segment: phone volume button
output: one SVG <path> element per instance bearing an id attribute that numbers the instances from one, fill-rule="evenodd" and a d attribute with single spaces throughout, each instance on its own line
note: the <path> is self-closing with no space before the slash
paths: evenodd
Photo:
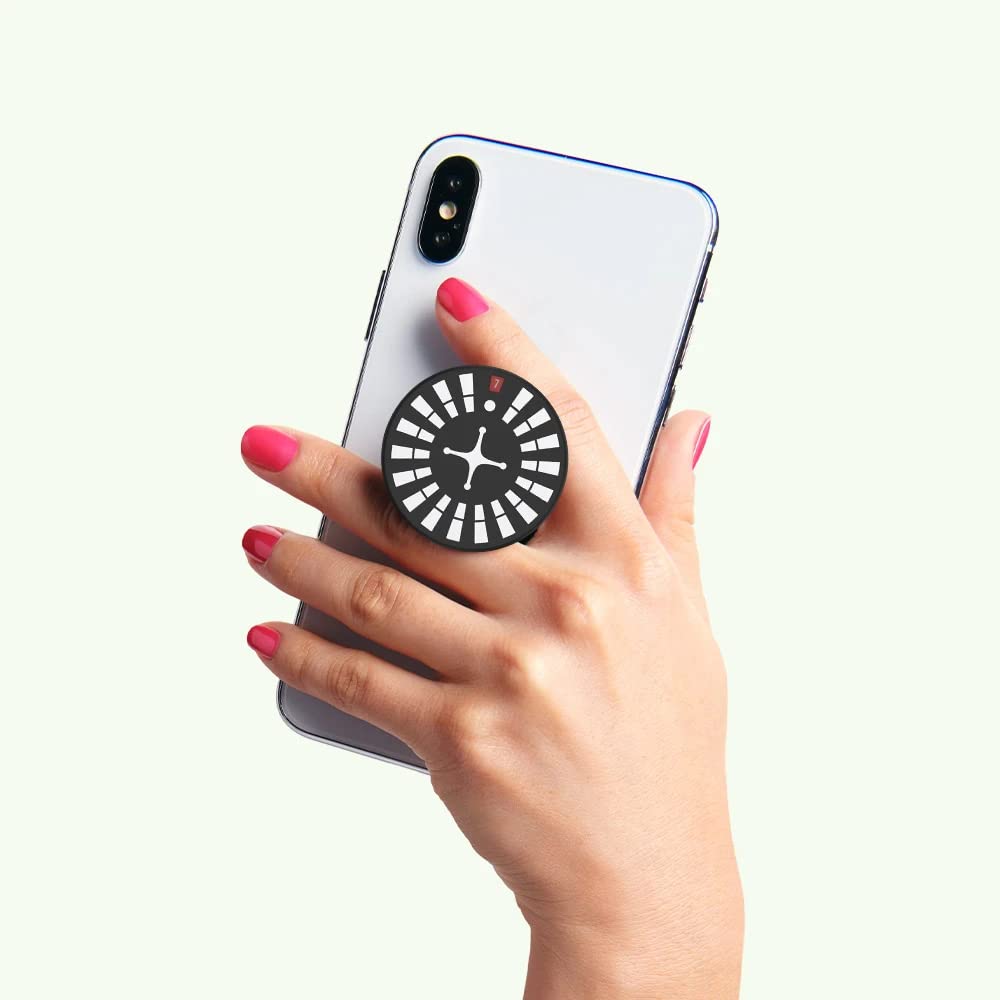
<path id="1" fill-rule="evenodd" d="M 686 334 L 677 367 L 678 372 L 682 368 L 685 360 L 689 345 L 693 336 L 693 332 L 694 328 L 692 323 Z"/>
<path id="2" fill-rule="evenodd" d="M 383 270 L 380 276 L 376 292 L 364 337 L 367 342 L 373 331 L 378 314 L 385 283 L 387 271 Z"/>
<path id="3" fill-rule="evenodd" d="M 675 376 L 675 380 L 670 389 L 666 404 L 664 408 L 663 416 L 661 422 L 661 427 L 665 426 L 670 415 L 671 406 L 672 406 L 676 389 L 676 374 Z"/>

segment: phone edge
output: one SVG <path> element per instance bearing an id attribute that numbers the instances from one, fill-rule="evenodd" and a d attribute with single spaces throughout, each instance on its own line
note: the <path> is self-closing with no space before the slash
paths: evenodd
<path id="1" fill-rule="evenodd" d="M 341 438 L 341 447 L 345 445 L 350 429 L 377 325 L 383 292 L 388 283 L 402 233 L 403 223 L 412 195 L 417 172 L 425 156 L 437 144 L 452 139 L 468 139 L 493 145 L 499 145 L 681 184 L 692 189 L 704 199 L 709 206 L 712 222 L 709 238 L 704 250 L 698 278 L 688 306 L 684 329 L 671 363 L 670 375 L 661 398 L 646 446 L 643 460 L 634 490 L 636 496 L 640 495 L 658 434 L 669 413 L 676 386 L 676 381 L 689 340 L 695 315 L 703 294 L 708 270 L 717 241 L 719 229 L 719 215 L 714 200 L 703 188 L 691 182 L 669 176 L 500 140 L 494 140 L 466 133 L 451 133 L 436 138 L 423 149 L 414 163 L 388 261 L 381 277 L 369 322 L 365 351 L 358 373 L 351 405 Z M 293 732 L 308 739 L 374 759 L 390 763 L 425 775 L 429 773 L 426 767 L 330 739 L 308 731 L 296 725 L 285 712 L 282 700 L 285 682 L 279 680 L 276 691 L 276 702 L 279 716 Z M 306 605 L 299 601 L 294 624 L 300 627 Z M 322 514 L 317 536 L 322 538 L 328 518 Z"/>

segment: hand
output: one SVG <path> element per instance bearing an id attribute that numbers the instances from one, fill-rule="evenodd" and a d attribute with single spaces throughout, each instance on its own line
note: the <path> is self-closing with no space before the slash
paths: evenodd
<path id="1" fill-rule="evenodd" d="M 273 584 L 382 644 L 432 666 L 441 679 L 430 680 L 281 622 L 253 628 L 248 639 L 271 671 L 289 684 L 398 735 L 426 761 L 434 787 L 472 844 L 509 886 L 532 931 L 526 998 L 728 998 L 737 996 L 742 942 L 742 899 L 730 834 L 724 767 L 726 700 L 724 667 L 708 621 L 693 529 L 694 468 L 709 429 L 706 415 L 688 411 L 672 417 L 659 436 L 640 503 L 585 403 L 503 311 L 454 278 L 438 291 L 437 317 L 445 337 L 463 362 L 507 368 L 539 386 L 560 416 L 568 439 L 569 469 L 563 495 L 530 544 L 469 554 L 437 546 L 406 525 L 388 497 L 378 468 L 325 441 L 300 433 L 253 427 L 244 438 L 243 454 L 254 473 L 320 510 L 421 578 L 448 586 L 469 604 L 456 602 L 401 572 L 336 551 L 315 540 L 275 529 L 251 529 L 243 541 L 255 570 Z"/>

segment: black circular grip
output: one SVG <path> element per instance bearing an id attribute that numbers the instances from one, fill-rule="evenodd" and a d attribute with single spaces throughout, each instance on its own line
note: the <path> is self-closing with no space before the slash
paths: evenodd
<path id="1" fill-rule="evenodd" d="M 510 371 L 484 366 L 460 366 L 442 371 L 422 381 L 400 401 L 387 425 L 382 446 L 382 470 L 389 493 L 404 518 L 420 533 L 444 546 L 467 551 L 491 550 L 520 541 L 532 534 L 555 506 L 566 479 L 568 454 L 564 430 L 553 408 L 537 388 Z"/>

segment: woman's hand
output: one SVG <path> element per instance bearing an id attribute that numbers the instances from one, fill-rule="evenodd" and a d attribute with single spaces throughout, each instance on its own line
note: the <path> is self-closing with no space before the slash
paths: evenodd
<path id="1" fill-rule="evenodd" d="M 438 291 L 437 316 L 444 335 L 462 361 L 511 369 L 538 386 L 559 413 L 569 442 L 569 471 L 562 498 L 530 544 L 473 554 L 437 546 L 406 525 L 388 497 L 378 468 L 325 441 L 301 433 L 254 427 L 244 436 L 243 456 L 256 474 L 318 509 L 419 577 L 445 585 L 469 603 L 458 603 L 402 573 L 334 550 L 314 539 L 266 528 L 251 529 L 243 540 L 252 566 L 270 582 L 381 644 L 427 663 L 441 678 L 432 681 L 282 622 L 252 628 L 248 641 L 278 678 L 401 737 L 427 762 L 434 787 L 470 841 L 510 887 L 532 931 L 526 998 L 728 998 L 738 994 L 742 936 L 742 899 L 730 834 L 724 770 L 726 699 L 724 667 L 707 619 L 693 529 L 694 466 L 709 431 L 705 414 L 680 412 L 661 431 L 640 503 L 585 403 L 503 311 L 454 278 Z"/>

